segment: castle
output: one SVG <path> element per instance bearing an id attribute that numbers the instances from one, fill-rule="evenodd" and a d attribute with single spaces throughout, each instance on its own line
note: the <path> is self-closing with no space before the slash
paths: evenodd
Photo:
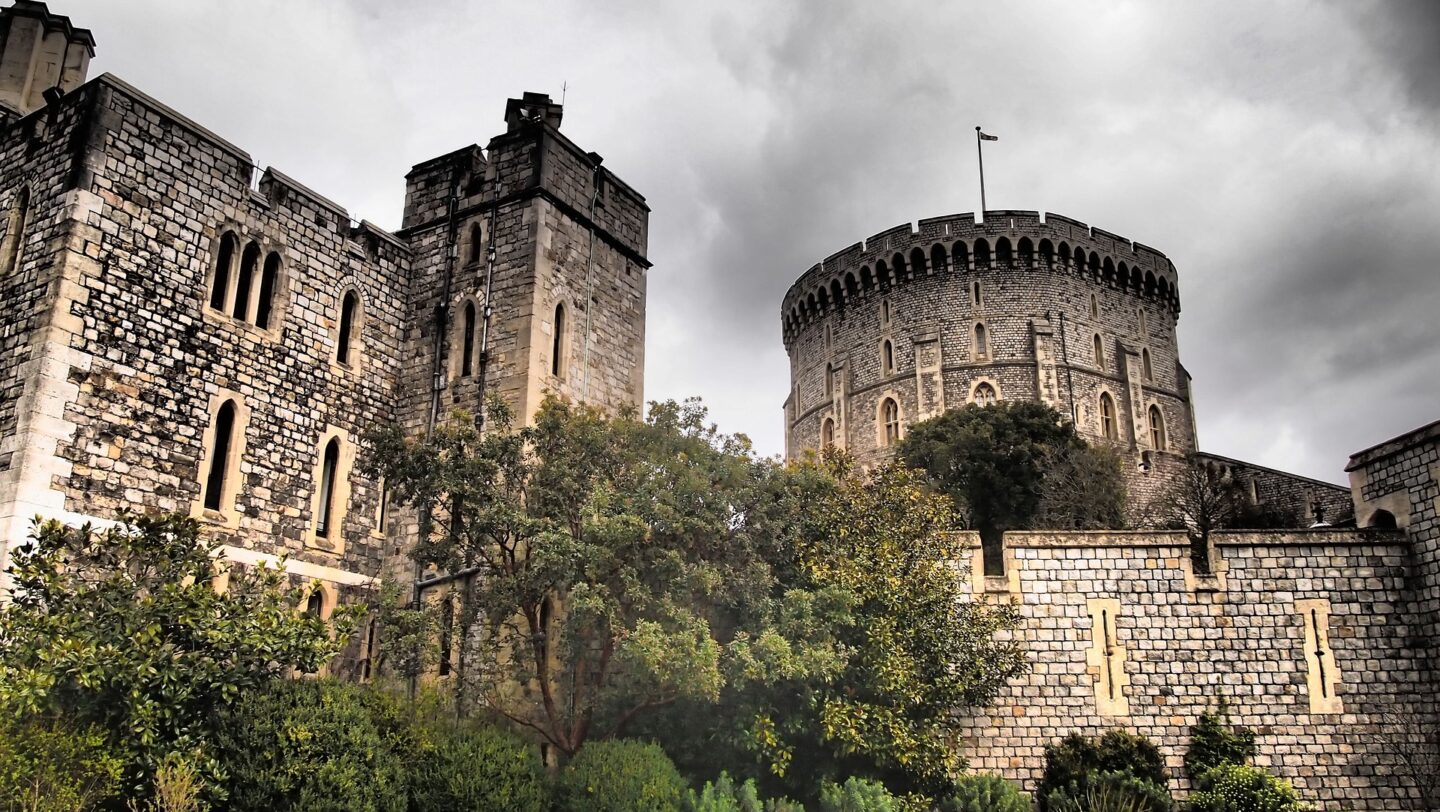
<path id="1" fill-rule="evenodd" d="M 498 393 L 528 416 L 546 391 L 616 409 L 642 400 L 648 210 L 643 197 L 561 133 L 562 107 L 536 93 L 508 101 L 502 134 L 416 165 L 408 175 L 403 224 L 395 233 L 350 218 L 346 210 L 112 75 L 86 80 L 95 39 L 36 1 L 20 0 L 0 13 L 0 377 L 0 566 L 36 514 L 72 522 L 111 521 L 121 508 L 188 512 L 221 537 L 230 562 L 285 561 L 295 582 L 317 585 L 304 604 L 322 615 L 377 576 L 413 530 L 388 510 L 384 484 L 360 475 L 361 433 L 377 422 L 396 422 L 418 435 L 458 407 L 476 411 L 483 393 Z M 1213 456 L 1264 501 L 1334 518 L 1352 509 L 1358 526 L 1215 534 L 1208 567 L 1196 568 L 1183 531 L 1014 532 L 1005 535 L 1003 575 L 985 575 L 979 539 L 969 535 L 973 599 L 1015 602 L 1033 669 L 991 706 L 967 718 L 966 752 L 974 768 L 998 772 L 1033 789 L 1047 744 L 1068 732 L 1126 727 L 1158 741 L 1178 778 L 1190 725 L 1223 698 L 1235 721 L 1257 729 L 1260 761 L 1328 809 L 1418 809 L 1406 755 L 1437 722 L 1436 643 L 1440 628 L 1440 424 L 1433 424 L 1352 456 L 1349 490 Z M 786 295 L 782 314 L 794 381 L 786 404 L 787 454 L 834 443 L 873 463 L 916 421 L 964 403 L 1027 397 L 1054 405 L 1092 439 L 1116 444 L 1129 455 L 1131 491 L 1144 495 L 1197 443 L 1188 382 L 1177 349 L 1178 275 L 1160 252 L 1056 215 L 989 211 L 892 228 L 819 263 Z M 377 630 L 371 623 L 355 643 L 362 669 Z"/>

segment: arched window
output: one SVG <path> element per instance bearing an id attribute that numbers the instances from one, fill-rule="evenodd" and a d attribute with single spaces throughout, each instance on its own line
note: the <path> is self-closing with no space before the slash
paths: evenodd
<path id="1" fill-rule="evenodd" d="M 256 242 L 251 242 L 246 245 L 242 258 L 240 269 L 236 283 L 236 291 L 232 314 L 234 318 L 243 321 L 248 319 L 251 295 L 260 261 L 260 247 Z"/>
<path id="2" fill-rule="evenodd" d="M 474 302 L 466 301 L 462 317 L 462 342 L 461 377 L 467 377 L 473 374 L 473 367 L 476 331 L 476 314 Z"/>
<path id="3" fill-rule="evenodd" d="M 236 407 L 233 400 L 226 400 L 221 406 L 216 415 L 210 464 L 204 484 L 203 506 L 208 510 L 221 511 L 225 506 L 225 495 L 236 422 Z"/>
<path id="4" fill-rule="evenodd" d="M 1152 405 L 1149 409 L 1149 422 L 1151 445 L 1154 450 L 1166 450 L 1166 433 L 1162 414 L 1158 406 Z"/>
<path id="5" fill-rule="evenodd" d="M 882 343 L 882 374 L 887 377 L 895 373 L 893 344 L 889 339 L 885 339 Z"/>
<path id="6" fill-rule="evenodd" d="M 483 244 L 482 231 L 479 223 L 472 223 L 469 230 L 468 264 L 478 264 L 481 260 Z"/>
<path id="7" fill-rule="evenodd" d="M 1089 299 L 1090 305 L 1090 314 L 1091 318 L 1098 318 L 1099 314 L 1098 296 L 1092 292 Z"/>
<path id="8" fill-rule="evenodd" d="M 972 307 L 977 309 L 983 306 L 983 293 L 980 281 L 973 281 L 971 287 Z"/>
<path id="9" fill-rule="evenodd" d="M 969 269 L 969 251 L 966 243 L 962 241 L 954 243 L 952 249 L 952 266 L 955 271 L 962 273 Z"/>
<path id="10" fill-rule="evenodd" d="M 974 327 L 974 351 L 977 358 L 984 358 L 989 355 L 988 338 L 986 327 L 983 323 L 977 322 Z"/>
<path id="11" fill-rule="evenodd" d="M 1017 250 L 1019 262 L 1023 266 L 1028 267 L 1032 264 L 1034 256 L 1034 243 L 1027 237 L 1022 237 L 1017 244 Z"/>
<path id="12" fill-rule="evenodd" d="M 325 447 L 323 453 L 321 475 L 319 485 L 320 489 L 315 528 L 315 537 L 329 539 L 336 530 L 334 516 L 336 480 L 340 453 L 340 443 L 339 438 L 332 437 Z"/>
<path id="13" fill-rule="evenodd" d="M 1118 437 L 1115 403 L 1112 397 L 1107 393 L 1101 393 L 1099 400 L 1099 410 L 1102 435 L 1108 440 L 1115 441 Z"/>
<path id="14" fill-rule="evenodd" d="M 826 449 L 834 447 L 834 434 L 835 428 L 834 419 L 827 418 L 822 422 L 821 439 L 822 448 Z"/>
<path id="15" fill-rule="evenodd" d="M 937 244 L 931 247 L 930 256 L 930 268 L 933 273 L 944 273 L 947 269 L 947 257 L 945 249 L 942 244 Z"/>
<path id="16" fill-rule="evenodd" d="M 923 272 L 929 273 L 933 273 L 933 269 L 927 268 L 925 251 L 921 248 L 917 247 L 910 252 L 910 265 L 913 275 L 918 276 Z"/>
<path id="17" fill-rule="evenodd" d="M 996 263 L 1001 267 L 1009 267 L 1013 260 L 1012 247 L 1008 238 L 1004 237 L 1000 237 L 997 241 L 996 246 Z"/>
<path id="18" fill-rule="evenodd" d="M 275 294 L 281 262 L 280 254 L 272 252 L 267 255 L 262 273 L 255 322 L 256 326 L 265 329 L 269 329 Z"/>
<path id="19" fill-rule="evenodd" d="M 1397 518 L 1389 511 L 1381 509 L 1374 512 L 1365 526 L 1372 528 L 1393 530 L 1398 528 Z"/>
<path id="20" fill-rule="evenodd" d="M 1042 239 L 1039 244 L 1039 252 L 1041 261 L 1044 266 L 1048 267 L 1053 263 L 1055 250 L 1052 242 L 1048 239 Z"/>
<path id="21" fill-rule="evenodd" d="M 1093 336 L 1093 349 L 1096 368 L 1105 369 L 1104 343 L 1102 337 L 1098 333 Z"/>
<path id="22" fill-rule="evenodd" d="M 556 305 L 554 313 L 552 356 L 552 375 L 561 379 L 565 378 L 565 367 L 566 331 L 567 327 L 565 309 L 563 303 Z"/>
<path id="23" fill-rule="evenodd" d="M 974 251 L 975 265 L 977 270 L 989 267 L 991 262 L 991 256 L 989 244 L 985 239 L 981 238 L 976 241 L 974 245 Z"/>
<path id="24" fill-rule="evenodd" d="M 832 364 L 827 364 L 825 370 L 825 395 L 827 399 L 833 399 L 834 395 L 834 370 Z"/>
<path id="25" fill-rule="evenodd" d="M 973 401 L 980 406 L 990 406 L 995 404 L 998 400 L 997 394 L 993 386 L 988 383 L 981 383 L 975 388 Z"/>
<path id="26" fill-rule="evenodd" d="M 886 325 L 890 324 L 892 315 L 890 303 L 888 299 L 881 300 L 881 320 L 882 324 Z"/>
<path id="27" fill-rule="evenodd" d="M 1139 329 L 1139 332 L 1142 338 L 1148 338 L 1148 323 L 1145 311 L 1142 308 L 1137 310 L 1137 317 Z"/>
<path id="28" fill-rule="evenodd" d="M 883 447 L 892 447 L 900 440 L 900 416 L 899 405 L 895 399 L 887 397 L 882 403 L 881 411 Z"/>
<path id="29" fill-rule="evenodd" d="M 310 593 L 307 599 L 305 613 L 318 618 L 322 616 L 324 605 L 324 596 L 318 588 L 314 588 Z"/>
<path id="30" fill-rule="evenodd" d="M 1148 382 L 1153 380 L 1153 371 L 1150 353 L 1147 348 L 1142 348 L 1141 354 L 1143 379 Z"/>
<path id="31" fill-rule="evenodd" d="M 211 308 L 224 311 L 229 285 L 231 269 L 238 249 L 238 240 L 233 233 L 227 232 L 221 236 L 219 249 L 212 281 L 209 304 Z"/>
<path id="32" fill-rule="evenodd" d="M 352 345 L 355 340 L 359 315 L 359 298 L 355 291 L 349 290 L 344 295 L 342 300 L 336 350 L 336 361 L 341 364 L 350 364 L 352 356 Z"/>
<path id="33" fill-rule="evenodd" d="M 28 187 L 22 186 L 17 194 L 8 229 L 4 269 L 6 276 L 18 269 L 22 254 L 22 248 L 31 208 L 31 195 Z"/>

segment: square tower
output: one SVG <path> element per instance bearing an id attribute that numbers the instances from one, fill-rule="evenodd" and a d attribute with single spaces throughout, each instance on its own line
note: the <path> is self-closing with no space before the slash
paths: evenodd
<path id="1" fill-rule="evenodd" d="M 644 198 L 603 166 L 599 154 L 584 151 L 559 131 L 564 109 L 544 94 L 527 93 L 506 103 L 505 132 L 492 138 L 484 151 L 475 144 L 416 165 L 408 175 L 402 235 L 412 249 L 409 334 L 401 416 L 408 428 L 424 429 L 458 408 L 478 413 L 486 396 L 501 394 L 522 421 L 529 421 L 547 392 L 614 411 L 642 405 L 648 212 Z"/>

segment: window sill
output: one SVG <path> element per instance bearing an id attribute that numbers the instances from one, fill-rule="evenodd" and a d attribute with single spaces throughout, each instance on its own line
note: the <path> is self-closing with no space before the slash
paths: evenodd
<path id="1" fill-rule="evenodd" d="M 215 309 L 207 303 L 203 308 L 203 317 L 205 321 L 229 327 L 255 339 L 274 343 L 280 340 L 283 331 L 281 325 L 278 321 L 272 322 L 272 326 L 263 328 L 253 323 L 235 317 L 223 311 Z"/>

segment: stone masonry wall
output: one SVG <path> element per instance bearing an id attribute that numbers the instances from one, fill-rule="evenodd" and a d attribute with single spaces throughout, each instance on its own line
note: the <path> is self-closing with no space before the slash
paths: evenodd
<path id="1" fill-rule="evenodd" d="M 1401 534 L 1351 530 L 1216 534 L 1215 577 L 1194 576 L 1184 534 L 1106 532 L 1065 534 L 1007 533 L 1007 578 L 974 578 L 977 591 L 990 587 L 986 600 L 1016 600 L 1023 620 L 1018 634 L 1032 662 L 1032 673 L 1015 681 L 992 706 L 967 718 L 966 747 L 972 769 L 998 772 L 1032 790 L 1043 771 L 1043 747 L 1073 731 L 1095 736 L 1117 726 L 1152 738 L 1163 750 L 1174 787 L 1184 793 L 1183 762 L 1191 725 L 1223 698 L 1234 721 L 1258 732 L 1259 764 L 1292 781 L 1303 797 L 1327 809 L 1390 810 L 1415 808 L 1392 742 L 1387 712 L 1432 708 L 1414 649 L 1407 577 L 1410 546 Z M 1323 660 L 1315 657 L 1317 624 Z"/>

